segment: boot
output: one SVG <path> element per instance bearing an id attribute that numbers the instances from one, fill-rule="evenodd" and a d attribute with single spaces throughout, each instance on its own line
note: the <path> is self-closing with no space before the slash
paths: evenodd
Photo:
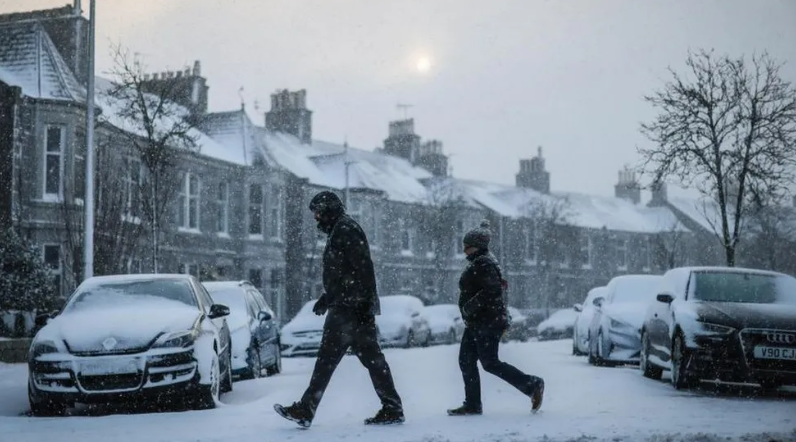
<path id="1" fill-rule="evenodd" d="M 295 422 L 300 426 L 304 428 L 310 428 L 314 416 L 304 405 L 299 402 L 295 402 L 292 406 L 285 407 L 279 404 L 274 404 L 274 409 L 279 415 L 288 420 Z"/>
<path id="2" fill-rule="evenodd" d="M 457 416 L 478 415 L 482 415 L 482 409 L 480 406 L 478 407 L 471 406 L 465 403 L 463 405 L 457 408 L 447 410 L 448 416 Z"/>
<path id="3" fill-rule="evenodd" d="M 365 425 L 387 425 L 403 423 L 405 419 L 403 412 L 400 410 L 394 410 L 383 408 L 377 412 L 377 413 L 374 417 L 365 419 Z"/>
<path id="4" fill-rule="evenodd" d="M 544 381 L 540 379 L 538 384 L 534 391 L 534 392 L 531 396 L 532 413 L 538 412 L 542 405 L 544 393 Z"/>

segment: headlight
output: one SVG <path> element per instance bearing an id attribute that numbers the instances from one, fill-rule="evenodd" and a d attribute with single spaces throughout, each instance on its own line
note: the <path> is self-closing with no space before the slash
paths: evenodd
<path id="1" fill-rule="evenodd" d="M 633 328 L 631 325 L 621 321 L 611 318 L 610 321 L 610 327 L 613 329 L 629 328 Z"/>
<path id="2" fill-rule="evenodd" d="M 35 359 L 45 354 L 60 353 L 60 351 L 57 345 L 54 341 L 50 340 L 44 340 L 35 342 L 31 345 L 30 352 L 31 359 Z"/>
<path id="3" fill-rule="evenodd" d="M 183 348 L 191 346 L 196 339 L 197 335 L 196 331 L 190 330 L 191 331 L 186 331 L 164 334 L 156 341 L 152 348 Z"/>
<path id="4" fill-rule="evenodd" d="M 731 327 L 721 325 L 709 323 L 699 322 L 701 328 L 698 332 L 698 334 L 721 335 L 728 335 L 734 332 L 736 330 Z"/>

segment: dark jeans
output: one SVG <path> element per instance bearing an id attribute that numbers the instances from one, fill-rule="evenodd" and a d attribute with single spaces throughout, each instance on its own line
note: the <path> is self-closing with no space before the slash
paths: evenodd
<path id="1" fill-rule="evenodd" d="M 314 415 L 333 374 L 349 347 L 369 372 L 375 390 L 384 408 L 389 410 L 402 411 L 402 402 L 395 388 L 390 368 L 379 346 L 374 314 L 357 314 L 350 311 L 330 309 L 325 322 L 323 334 L 315 366 L 309 385 L 304 394 L 301 401 Z"/>
<path id="2" fill-rule="evenodd" d="M 470 326 L 465 328 L 460 347 L 459 362 L 465 386 L 465 406 L 480 409 L 482 405 L 481 398 L 480 377 L 477 363 L 479 359 L 484 370 L 502 379 L 526 395 L 531 396 L 541 381 L 541 378 L 526 374 L 510 364 L 499 360 L 498 349 L 503 330 L 501 328 L 478 326 L 474 327 Z"/>

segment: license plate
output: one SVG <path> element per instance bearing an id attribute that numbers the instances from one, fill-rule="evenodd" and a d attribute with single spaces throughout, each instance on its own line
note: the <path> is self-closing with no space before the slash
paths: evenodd
<path id="1" fill-rule="evenodd" d="M 792 360 L 796 361 L 796 348 L 775 347 L 761 346 L 754 347 L 754 357 L 758 359 Z"/>
<path id="2" fill-rule="evenodd" d="M 81 362 L 80 367 L 81 374 L 86 375 L 108 375 L 130 373 L 136 373 L 139 369 L 139 360 L 136 358 L 107 358 L 90 361 Z"/>

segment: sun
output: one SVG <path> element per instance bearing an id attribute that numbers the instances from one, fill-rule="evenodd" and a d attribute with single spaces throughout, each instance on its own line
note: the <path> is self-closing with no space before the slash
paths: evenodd
<path id="1" fill-rule="evenodd" d="M 418 58 L 416 65 L 417 71 L 423 73 L 428 72 L 431 67 L 431 60 L 426 56 L 422 56 Z"/>

